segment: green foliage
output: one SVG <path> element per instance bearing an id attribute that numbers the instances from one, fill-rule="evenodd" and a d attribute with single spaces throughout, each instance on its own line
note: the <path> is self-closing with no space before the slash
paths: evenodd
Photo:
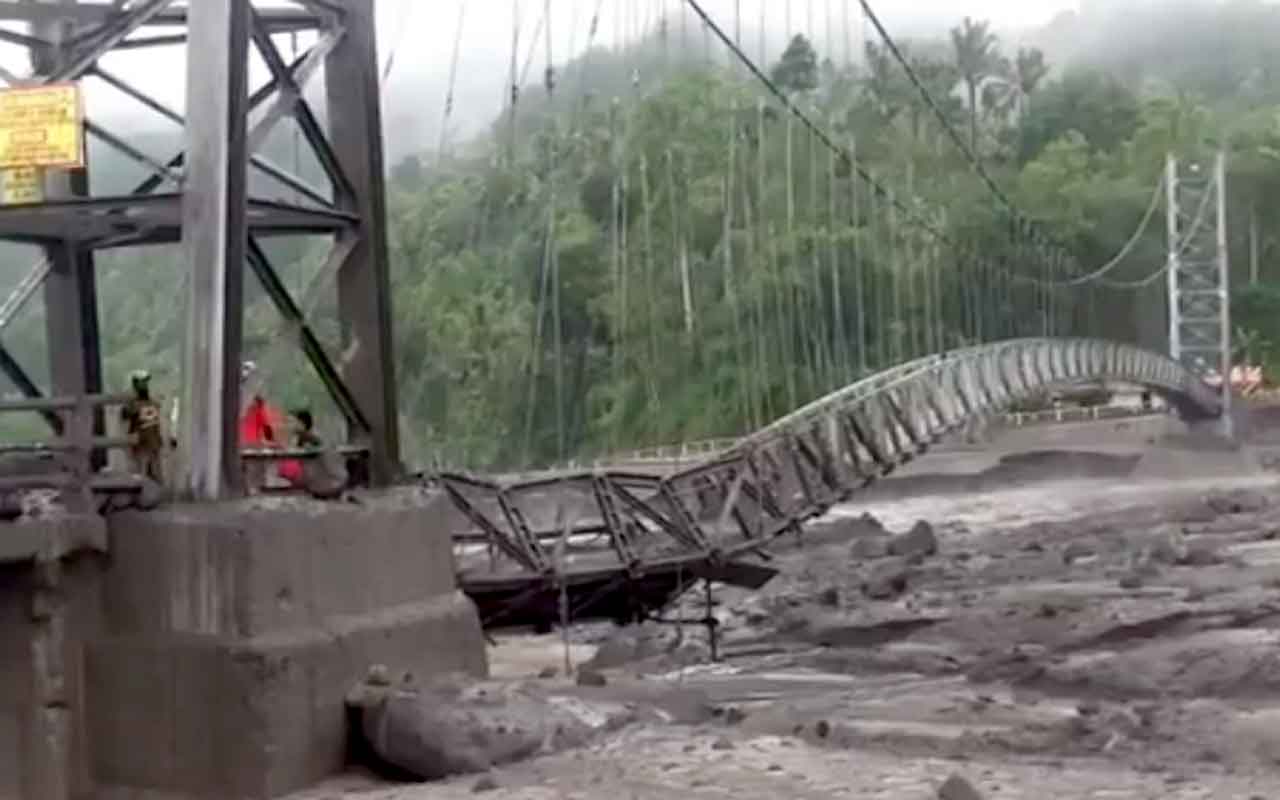
<path id="1" fill-rule="evenodd" d="M 1280 343 L 1280 286 L 1273 284 L 1240 287 L 1232 293 L 1232 312 L 1235 330 L 1236 357 L 1263 366 L 1265 375 L 1274 383 L 1280 373 L 1280 351 L 1275 346 Z"/>
<path id="2" fill-rule="evenodd" d="M 558 70 L 555 92 L 533 85 L 478 138 L 444 160 L 426 152 L 401 160 L 389 172 L 389 237 L 403 438 L 408 462 L 489 468 L 523 467 L 676 441 L 736 435 L 763 425 L 820 395 L 904 359 L 994 338 L 1083 332 L 1164 347 L 1162 281 L 1128 293 L 1094 286 L 1047 291 L 1030 279 L 1064 279 L 1068 273 L 1026 246 L 891 55 L 870 42 L 856 68 L 839 68 L 797 35 L 771 70 L 774 78 L 887 193 L 880 193 L 783 110 L 744 71 L 707 64 L 703 52 L 664 26 L 660 34 L 617 51 L 593 50 Z M 900 42 L 914 72 L 1006 192 L 1089 270 L 1105 262 L 1124 246 L 1147 208 L 1168 151 L 1199 160 L 1224 145 L 1230 152 L 1231 249 L 1242 354 L 1263 359 L 1276 375 L 1280 269 L 1280 96 L 1272 37 L 1280 12 L 1245 0 L 1190 12 L 1203 26 L 1180 35 L 1217 43 L 1178 50 L 1136 28 L 1177 28 L 1134 12 L 1139 23 L 1090 28 L 1097 51 L 1127 57 L 1081 59 L 1059 72 L 1050 41 L 1004 53 L 989 24 L 967 18 L 941 41 Z M 119 389 L 131 368 L 149 367 L 158 393 L 171 397 L 177 388 L 185 286 L 177 247 L 104 255 L 98 265 L 108 384 Z M 311 405 L 326 436 L 342 434 L 318 381 L 283 335 L 275 310 L 250 278 L 246 287 L 246 355 L 263 364 L 267 395 L 281 405 Z M 343 352 L 333 288 L 315 289 L 324 243 L 272 243 L 285 283 L 307 301 L 317 333 L 334 357 Z M 43 317 L 38 303 L 7 331 L 5 341 L 44 383 Z M 1111 279 L 1139 282 L 1164 264 L 1164 228 L 1159 216 Z M 124 192 L 141 178 L 138 167 L 95 154 L 95 185 Z M 13 285 L 36 254 L 14 248 L 3 280 Z M 272 160 L 290 165 L 294 155 L 287 135 L 268 144 Z M 6 422 L 23 437 L 41 434 L 39 419 Z M 1059 39 L 1082 35 L 1069 17 L 1053 24 Z M 158 159 L 179 142 L 156 141 Z"/>
<path id="3" fill-rule="evenodd" d="M 967 107 L 970 118 L 970 146 L 975 152 L 978 148 L 978 120 L 980 112 L 978 100 L 978 90 L 983 80 L 1000 72 L 1002 64 L 998 49 L 998 37 L 991 31 L 989 21 L 976 21 L 966 16 L 960 25 L 950 31 L 954 53 L 955 63 L 967 90 L 968 103 Z"/>
<path id="4" fill-rule="evenodd" d="M 1105 74 L 1091 71 L 1074 71 L 1047 85 L 1038 93 L 1025 118 L 1019 155 L 1023 163 L 1036 158 L 1046 146 L 1073 131 L 1078 132 L 1092 149 L 1110 154 L 1133 136 L 1139 124 L 1142 107 L 1136 94 L 1119 81 Z M 1160 159 L 1163 151 L 1155 151 Z"/>
<path id="5" fill-rule="evenodd" d="M 818 86 L 818 64 L 817 55 L 812 45 L 805 36 L 796 34 L 783 53 L 779 61 L 773 68 L 771 74 L 772 80 L 785 91 L 795 92 L 812 90 Z"/>

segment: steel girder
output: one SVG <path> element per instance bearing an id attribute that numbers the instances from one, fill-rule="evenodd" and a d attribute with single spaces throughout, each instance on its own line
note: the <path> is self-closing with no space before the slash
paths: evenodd
<path id="1" fill-rule="evenodd" d="M 679 561 L 693 573 L 714 571 L 732 581 L 743 556 L 764 553 L 769 542 L 851 498 L 859 490 L 910 461 L 971 420 L 993 414 L 1052 386 L 1101 379 L 1137 383 L 1165 396 L 1185 418 L 1212 418 L 1220 412 L 1219 395 L 1189 371 L 1166 356 L 1129 345 L 1089 339 L 1022 339 L 958 350 L 906 362 L 813 402 L 694 466 L 664 477 L 605 469 L 565 474 L 506 484 L 459 474 L 442 474 L 441 484 L 474 531 L 454 539 L 465 585 L 469 575 L 527 576 L 555 582 L 577 572 L 597 574 L 611 569 L 632 580 Z M 757 583 L 760 576 L 743 573 L 743 583 Z"/>

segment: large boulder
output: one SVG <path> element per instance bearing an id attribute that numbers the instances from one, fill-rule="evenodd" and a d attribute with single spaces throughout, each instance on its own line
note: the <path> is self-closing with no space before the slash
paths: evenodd
<path id="1" fill-rule="evenodd" d="M 867 575 L 862 585 L 862 592 L 869 598 L 877 600 L 892 600 L 907 591 L 912 571 L 904 558 L 892 558 L 876 564 Z"/>
<path id="2" fill-rule="evenodd" d="M 916 523 L 909 531 L 892 538 L 889 543 L 889 551 L 891 555 L 909 558 L 919 558 L 933 555 L 938 552 L 938 541 L 932 525 L 922 520 Z"/>
<path id="3" fill-rule="evenodd" d="M 869 536 L 887 536 L 888 532 L 883 525 L 875 516 L 868 513 L 864 513 L 858 516 L 841 516 L 822 521 L 821 526 L 837 535 L 850 538 Z"/>
<path id="4" fill-rule="evenodd" d="M 871 560 L 883 558 L 889 555 L 890 537 L 886 534 L 869 534 L 857 537 L 850 548 L 850 556 L 856 560 Z"/>
<path id="5" fill-rule="evenodd" d="M 485 684 L 459 689 L 451 687 L 386 687 L 365 683 L 352 692 L 347 703 L 359 713 L 359 729 L 372 753 L 385 764 L 427 781 L 454 775 L 480 773 L 541 754 L 560 751 L 585 744 L 596 734 L 619 727 L 635 719 L 635 712 L 619 704 L 589 703 L 574 697 L 545 695 L 518 685 Z"/>

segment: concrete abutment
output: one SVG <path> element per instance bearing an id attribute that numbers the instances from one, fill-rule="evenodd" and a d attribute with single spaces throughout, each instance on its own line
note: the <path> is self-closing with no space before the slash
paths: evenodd
<path id="1" fill-rule="evenodd" d="M 347 758 L 344 695 L 375 663 L 420 678 L 446 673 L 487 674 L 484 641 L 473 604 L 456 588 L 451 544 L 442 524 L 448 515 L 435 498 L 399 506 L 298 504 L 286 510 L 253 509 L 246 505 L 190 506 L 60 523 L 82 533 L 60 539 L 81 543 L 52 559 L 55 588 L 49 588 L 49 553 L 0 550 L 0 798 L 59 800 L 64 797 L 195 798 L 272 798 L 306 786 L 342 769 Z"/>

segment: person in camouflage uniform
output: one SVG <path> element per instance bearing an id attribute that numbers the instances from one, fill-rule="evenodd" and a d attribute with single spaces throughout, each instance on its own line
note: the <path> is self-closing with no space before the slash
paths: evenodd
<path id="1" fill-rule="evenodd" d="M 162 462 L 164 443 L 161 421 L 162 414 L 159 403 L 152 398 L 150 392 L 150 374 L 140 369 L 131 375 L 132 397 L 121 410 L 121 418 L 128 435 L 132 471 L 157 483 L 163 484 Z"/>

